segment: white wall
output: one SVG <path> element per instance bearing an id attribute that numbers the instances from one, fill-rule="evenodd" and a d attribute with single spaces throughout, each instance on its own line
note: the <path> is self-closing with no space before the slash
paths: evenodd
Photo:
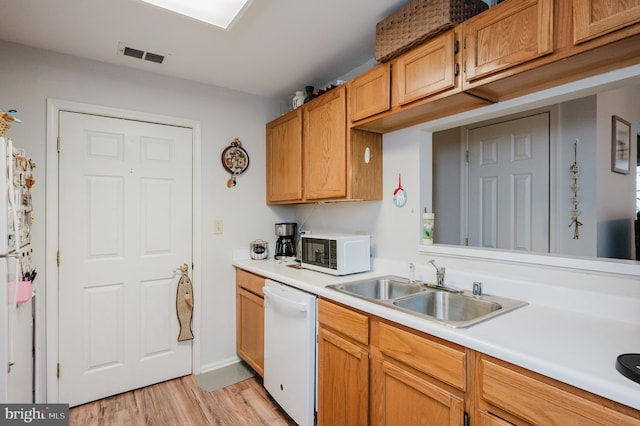
<path id="1" fill-rule="evenodd" d="M 202 272 L 202 294 L 194 295 L 201 298 L 202 318 L 200 335 L 202 368 L 206 370 L 235 357 L 235 274 L 231 265 L 233 249 L 248 249 L 250 241 L 259 238 L 269 241 L 271 249 L 275 246 L 273 224 L 289 217 L 286 209 L 265 207 L 265 123 L 280 114 L 279 104 L 270 100 L 237 92 L 59 54 L 0 41 L 0 77 L 0 109 L 16 108 L 24 125 L 14 125 L 8 133 L 16 145 L 25 148 L 37 164 L 33 194 L 36 221 L 33 230 L 34 261 L 39 271 L 40 286 L 45 288 L 45 185 L 45 168 L 46 150 L 54 147 L 46 147 L 46 100 L 51 98 L 196 120 L 201 123 L 202 167 L 202 265 L 196 265 Z M 250 165 L 246 173 L 238 177 L 236 188 L 228 189 L 225 184 L 229 177 L 220 164 L 220 153 L 235 137 L 239 137 L 250 156 Z M 224 220 L 224 235 L 213 235 L 213 219 Z"/>

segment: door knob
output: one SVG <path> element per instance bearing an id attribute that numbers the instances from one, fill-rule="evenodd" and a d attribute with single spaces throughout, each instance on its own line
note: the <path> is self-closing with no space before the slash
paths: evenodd
<path id="1" fill-rule="evenodd" d="M 188 272 L 189 268 L 187 264 L 184 264 L 174 269 L 174 271 L 178 271 L 184 274 Z"/>

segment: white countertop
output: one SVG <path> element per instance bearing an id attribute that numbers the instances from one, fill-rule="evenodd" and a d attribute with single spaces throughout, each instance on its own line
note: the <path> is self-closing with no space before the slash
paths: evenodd
<path id="1" fill-rule="evenodd" d="M 467 328 L 454 328 L 339 292 L 325 287 L 330 284 L 343 283 L 387 274 L 380 271 L 337 277 L 309 270 L 293 268 L 271 260 L 235 260 L 233 265 L 240 268 L 344 304 L 503 360 L 640 410 L 640 384 L 625 377 L 615 369 L 616 358 L 619 354 L 640 352 L 640 325 L 574 312 L 567 312 L 559 308 L 530 302 L 525 306 Z"/>

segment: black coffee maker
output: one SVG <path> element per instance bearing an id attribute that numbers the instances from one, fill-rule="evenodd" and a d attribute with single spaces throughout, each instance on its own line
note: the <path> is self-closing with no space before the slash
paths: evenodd
<path id="1" fill-rule="evenodd" d="M 295 250 L 296 245 L 295 243 L 297 228 L 297 223 L 277 223 L 275 226 L 275 233 L 278 238 L 276 244 L 274 258 L 278 260 L 285 259 L 294 259 L 296 255 Z"/>

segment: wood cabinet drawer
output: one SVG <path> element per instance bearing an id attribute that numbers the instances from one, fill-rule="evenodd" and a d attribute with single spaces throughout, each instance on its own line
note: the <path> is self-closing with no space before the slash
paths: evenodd
<path id="1" fill-rule="evenodd" d="M 346 308 L 340 306 L 320 298 L 318 301 L 318 322 L 321 324 L 333 329 L 346 336 L 364 345 L 368 345 L 369 341 L 369 321 L 367 316 Z"/>
<path id="2" fill-rule="evenodd" d="M 379 323 L 379 348 L 383 354 L 402 362 L 437 379 L 449 384 L 461 390 L 466 390 L 466 355 L 464 350 L 451 347 L 422 336 L 406 331 L 384 323 Z"/>
<path id="3" fill-rule="evenodd" d="M 625 425 L 640 425 L 640 420 L 632 418 L 609 407 L 604 404 L 604 399 L 599 403 L 583 398 L 573 392 L 562 389 L 548 379 L 544 380 L 535 373 L 526 371 L 507 364 L 482 357 L 479 361 L 478 369 L 479 385 L 479 395 L 481 399 L 517 417 L 533 424 L 556 425 L 572 424 Z"/>
<path id="4" fill-rule="evenodd" d="M 241 269 L 236 268 L 236 284 L 241 287 L 261 297 L 264 297 L 263 290 L 265 278 L 261 276 L 257 275 Z"/>

